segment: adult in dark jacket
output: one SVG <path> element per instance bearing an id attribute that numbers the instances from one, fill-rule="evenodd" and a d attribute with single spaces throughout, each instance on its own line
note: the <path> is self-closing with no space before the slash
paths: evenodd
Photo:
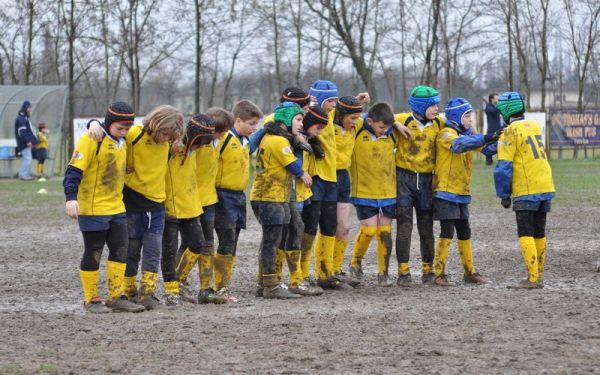
<path id="1" fill-rule="evenodd" d="M 500 113 L 496 107 L 496 103 L 498 102 L 499 96 L 496 92 L 489 95 L 488 101 L 486 105 L 485 112 L 487 120 L 487 134 L 491 134 L 494 133 L 501 128 L 501 120 Z M 486 165 L 493 165 L 493 160 L 492 156 L 486 156 Z"/>
<path id="2" fill-rule="evenodd" d="M 30 120 L 30 116 L 32 111 L 32 107 L 30 101 L 24 101 L 23 105 L 18 114 L 15 121 L 15 135 L 17 143 L 17 153 L 22 154 L 22 160 L 19 172 L 19 178 L 23 180 L 32 180 L 33 178 L 29 171 L 32 160 L 32 150 L 39 142 L 35 134 L 35 130 Z"/>

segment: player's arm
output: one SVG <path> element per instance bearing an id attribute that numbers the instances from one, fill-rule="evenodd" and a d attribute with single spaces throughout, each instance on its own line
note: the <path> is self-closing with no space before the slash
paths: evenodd
<path id="1" fill-rule="evenodd" d="M 96 149 L 93 147 L 100 147 L 99 144 L 88 136 L 83 136 L 79 141 L 67 168 L 63 182 L 64 193 L 66 198 L 65 213 L 71 218 L 76 219 L 79 215 L 79 206 L 77 200 L 78 189 L 83 177 L 83 174 L 89 165 L 92 156 L 96 154 Z"/>
<path id="2" fill-rule="evenodd" d="M 494 171 L 494 177 L 496 193 L 498 197 L 502 199 L 501 204 L 506 208 L 510 207 L 510 201 L 513 172 L 513 165 L 516 143 L 514 140 L 513 132 L 510 134 L 503 133 L 498 142 L 498 162 Z"/>

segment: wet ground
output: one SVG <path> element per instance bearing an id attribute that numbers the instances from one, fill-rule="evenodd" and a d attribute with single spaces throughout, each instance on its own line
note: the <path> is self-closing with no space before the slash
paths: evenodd
<path id="1" fill-rule="evenodd" d="M 76 223 L 65 218 L 59 181 L 48 184 L 49 196 L 34 195 L 36 188 L 11 186 L 1 192 L 0 269 L 0 373 L 158 373 L 352 373 L 549 373 L 572 374 L 600 372 L 600 273 L 591 272 L 600 250 L 600 208 L 587 204 L 576 207 L 556 204 L 548 220 L 548 254 L 545 289 L 519 292 L 506 287 L 526 275 L 518 247 L 513 213 L 502 209 L 497 202 L 472 206 L 472 225 L 476 268 L 491 281 L 486 286 L 445 288 L 419 286 L 418 238 L 414 232 L 411 265 L 416 284 L 408 289 L 377 287 L 374 248 L 373 244 L 364 262 L 366 274 L 364 286 L 348 292 L 329 292 L 322 296 L 290 301 L 264 300 L 253 296 L 260 231 L 251 213 L 248 231 L 242 232 L 232 287 L 241 302 L 227 305 L 185 305 L 174 311 L 125 314 L 88 315 L 82 312 L 78 267 L 83 245 Z M 460 280 L 462 274 L 454 242 L 447 269 L 454 280 Z M 197 288 L 197 270 L 189 277 Z M 358 228 L 353 218 L 353 233 Z M 100 283 L 105 296 L 105 282 Z"/>

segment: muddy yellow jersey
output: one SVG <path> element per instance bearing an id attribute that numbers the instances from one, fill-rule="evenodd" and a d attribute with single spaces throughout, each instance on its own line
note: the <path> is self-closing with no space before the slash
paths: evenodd
<path id="1" fill-rule="evenodd" d="M 285 167 L 297 160 L 294 155 L 289 141 L 285 138 L 267 133 L 262 140 L 257 152 L 256 161 L 256 172 L 250 198 L 251 201 L 282 202 L 289 202 L 290 199 L 293 175 Z"/>
<path id="2" fill-rule="evenodd" d="M 35 147 L 38 148 L 43 149 L 43 148 L 47 149 L 49 144 L 47 135 L 43 132 L 39 131 L 41 132 L 38 132 L 37 137 L 39 141 L 39 144 Z"/>
<path id="3" fill-rule="evenodd" d="M 270 122 L 274 122 L 274 113 L 272 113 L 264 117 L 262 123 L 261 122 L 261 127 L 264 127 L 264 125 Z"/>
<path id="4" fill-rule="evenodd" d="M 208 206 L 217 203 L 218 199 L 215 184 L 219 154 L 218 153 L 218 140 L 215 140 L 209 144 L 202 146 L 194 152 L 196 160 L 196 168 L 198 192 L 199 200 L 202 206 Z"/>
<path id="5" fill-rule="evenodd" d="M 335 109 L 329 113 L 329 120 L 327 125 L 317 137 L 324 151 L 325 155 L 323 159 L 319 160 L 315 160 L 314 164 L 311 164 L 311 168 L 308 173 L 312 176 L 318 175 L 322 180 L 332 182 L 337 182 L 336 165 L 336 148 L 335 133 L 333 121 L 335 114 Z"/>
<path id="6" fill-rule="evenodd" d="M 167 217 L 179 219 L 187 219 L 199 216 L 202 212 L 202 207 L 201 203 L 198 199 L 198 193 L 196 163 L 196 157 L 195 152 L 189 153 L 183 162 L 184 150 L 182 149 L 172 153 L 168 162 L 166 177 L 166 193 L 165 208 Z"/>
<path id="7" fill-rule="evenodd" d="M 233 129 L 223 135 L 219 142 L 218 153 L 219 153 L 216 179 L 215 183 L 216 187 L 236 191 L 245 191 L 249 180 L 249 170 L 250 148 L 248 139 L 244 137 L 240 140 Z"/>
<path id="8" fill-rule="evenodd" d="M 439 132 L 444 126 L 444 122 L 439 116 L 426 124 L 422 124 L 409 113 L 401 113 L 395 115 L 395 120 L 407 126 L 412 134 L 412 140 L 406 139 L 395 129 L 395 137 L 397 142 L 396 149 L 396 166 L 417 173 L 432 173 L 435 167 L 436 138 Z"/>
<path id="9" fill-rule="evenodd" d="M 383 136 L 378 138 L 364 126 L 358 131 L 356 136 L 350 169 L 351 183 L 351 196 L 354 198 L 377 199 L 391 199 L 396 197 L 396 173 L 394 160 L 395 136 L 391 135 Z"/>
<path id="10" fill-rule="evenodd" d="M 456 130 L 449 127 L 444 127 L 439 133 L 436 142 L 436 160 L 433 181 L 433 192 L 447 192 L 459 195 L 470 195 L 470 189 L 473 167 L 473 151 L 468 151 L 460 153 L 455 153 L 451 151 L 452 141 L 460 136 Z"/>
<path id="11" fill-rule="evenodd" d="M 168 156 L 170 145 L 166 142 L 160 144 L 156 143 L 148 133 L 144 131 L 141 125 L 133 125 L 126 136 L 127 148 L 127 167 L 132 169 L 131 173 L 126 174 L 125 183 L 131 189 L 141 194 L 146 198 L 155 202 L 160 203 L 164 202 L 166 197 L 165 186 L 165 176 L 167 169 Z"/>
<path id="12" fill-rule="evenodd" d="M 83 172 L 83 177 L 78 189 L 77 198 L 81 215 L 91 215 L 95 216 L 108 215 L 113 215 L 125 212 L 122 192 L 125 180 L 125 170 L 127 153 L 124 140 L 117 141 L 106 135 L 100 143 L 85 133 L 79 140 L 69 164 Z"/>
<path id="13" fill-rule="evenodd" d="M 514 199 L 521 196 L 555 192 L 550 164 L 549 165 L 542 140 L 542 134 L 540 128 L 536 122 L 531 120 L 520 120 L 512 123 L 506 128 L 500 137 L 498 143 L 498 161 L 512 162 L 512 174 L 511 193 Z"/>
<path id="14" fill-rule="evenodd" d="M 341 126 L 334 124 L 336 148 L 336 170 L 346 170 L 350 167 L 352 154 L 355 140 L 356 134 L 362 127 L 363 119 L 361 116 L 357 122 L 356 126 L 349 129 L 345 129 Z"/>
<path id="15" fill-rule="evenodd" d="M 311 187 L 307 187 L 301 179 L 297 178 L 295 182 L 296 202 L 303 202 L 313 196 Z M 303 171 L 308 171 L 310 168 L 310 163 L 314 163 L 314 158 L 307 151 L 303 151 L 302 156 L 302 167 Z"/>

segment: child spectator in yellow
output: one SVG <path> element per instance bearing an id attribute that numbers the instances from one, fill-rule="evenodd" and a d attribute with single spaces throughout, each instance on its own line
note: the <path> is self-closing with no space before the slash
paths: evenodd
<path id="1" fill-rule="evenodd" d="M 448 278 L 445 272 L 449 249 L 454 233 L 455 227 L 458 240 L 458 249 L 464 270 L 463 283 L 482 284 L 486 281 L 474 268 L 468 206 L 471 200 L 470 188 L 473 166 L 473 154 L 472 150 L 481 149 L 485 144 L 494 142 L 498 139 L 499 133 L 481 134 L 474 134 L 472 130 L 473 119 L 472 114 L 473 109 L 470 103 L 461 97 L 449 100 L 445 109 L 445 127 L 439 132 L 436 142 L 436 163 L 433 182 L 433 196 L 434 220 L 440 220 L 441 233 L 437 243 L 434 264 L 436 285 L 445 286 L 455 285 Z"/>
<path id="2" fill-rule="evenodd" d="M 44 172 L 44 163 L 48 156 L 49 155 L 48 150 L 49 143 L 48 140 L 49 129 L 46 123 L 40 123 L 38 126 L 38 131 L 37 136 L 39 143 L 34 149 L 33 156 L 38 162 L 37 167 L 37 171 L 40 181 L 45 181 Z"/>
<path id="3" fill-rule="evenodd" d="M 170 306 L 176 306 L 180 304 L 180 280 L 185 280 L 203 252 L 204 239 L 199 217 L 202 212 L 202 206 L 198 199 L 198 193 L 195 151 L 202 145 L 211 143 L 214 132 L 214 122 L 205 115 L 199 114 L 190 119 L 186 127 L 186 132 L 181 143 L 176 143 L 171 147 L 166 176 L 166 217 L 162 245 L 161 267 L 165 291 L 165 305 Z M 179 231 L 181 231 L 182 243 L 186 244 L 186 249 L 176 267 Z M 204 251 L 204 255 L 212 256 L 212 248 L 208 254 Z"/>
<path id="4" fill-rule="evenodd" d="M 393 284 L 388 275 L 390 257 L 392 250 L 391 227 L 392 220 L 396 217 L 396 181 L 394 159 L 394 150 L 396 142 L 393 133 L 394 115 L 389 105 L 385 103 L 377 103 L 370 108 L 361 125 L 357 127 L 350 168 L 351 180 L 351 202 L 355 205 L 358 218 L 361 225 L 354 243 L 354 249 L 350 267 L 351 274 L 359 280 L 362 275 L 362 269 L 361 262 L 373 238 L 377 235 L 378 283 L 383 286 L 389 286 Z"/>
<path id="5" fill-rule="evenodd" d="M 342 268 L 349 237 L 350 225 L 349 221 L 351 184 L 349 170 L 357 131 L 362 128 L 363 119 L 360 115 L 362 111 L 362 104 L 356 97 L 350 96 L 344 96 L 339 99 L 333 112 L 333 121 L 335 134 L 336 152 L 337 205 L 337 211 L 336 215 L 337 219 L 336 236 L 333 258 L 333 273 L 339 279 L 351 285 L 357 285 L 359 280 L 350 276 L 349 278 L 342 270 Z"/>
<path id="6" fill-rule="evenodd" d="M 433 211 L 431 206 L 433 173 L 435 165 L 435 144 L 438 133 L 444 126 L 443 119 L 438 116 L 440 98 L 436 89 L 426 86 L 416 86 L 411 92 L 409 99 L 410 113 L 400 113 L 395 116 L 396 121 L 408 128 L 411 134 L 411 138 L 405 138 L 396 133 L 397 219 L 396 253 L 398 264 L 398 275 L 397 285 L 402 286 L 410 286 L 412 282 L 409 263 L 413 222 L 413 207 L 416 211 L 417 227 L 420 239 L 420 245 L 422 265 L 422 284 L 432 284 L 435 277 L 432 266 L 434 258 Z"/>
<path id="7" fill-rule="evenodd" d="M 237 244 L 240 231 L 246 227 L 246 197 L 245 192 L 249 179 L 249 161 L 252 150 L 248 138 L 255 130 L 263 115 L 261 110 L 253 103 L 247 100 L 242 100 L 234 105 L 233 109 L 234 125 L 220 140 L 218 163 L 215 183 L 218 199 L 215 209 L 215 229 L 219 242 L 215 257 L 214 270 L 215 287 L 219 296 L 227 298 L 231 302 L 237 301 L 236 297 L 231 295 L 228 290 L 234 266 Z"/>
<path id="8" fill-rule="evenodd" d="M 297 298 L 301 295 L 293 293 L 282 287 L 276 269 L 275 258 L 277 246 L 281 243 L 284 226 L 289 225 L 291 214 L 290 209 L 295 210 L 295 206 L 289 204 L 292 192 L 292 182 L 293 176 L 300 178 L 309 187 L 311 183 L 311 177 L 301 169 L 301 162 L 294 155 L 291 144 L 286 138 L 267 132 L 261 141 L 257 153 L 257 163 L 255 180 L 252 187 L 251 198 L 252 208 L 263 230 L 263 234 L 260 250 L 259 267 L 262 277 L 263 297 L 283 299 Z M 291 102 L 284 102 L 276 108 L 274 118 L 275 124 L 282 123 L 292 134 L 296 135 L 302 127 L 303 109 L 296 104 Z M 291 272 L 300 270 L 300 251 L 295 256 L 288 256 Z"/>
<path id="9" fill-rule="evenodd" d="M 495 168 L 494 175 L 497 196 L 502 199 L 501 203 L 503 207 L 509 208 L 512 200 L 513 210 L 516 214 L 517 228 L 520 246 L 528 273 L 528 278 L 515 285 L 514 288 L 521 288 L 530 289 L 543 287 L 544 265 L 546 257 L 546 238 L 545 231 L 547 214 L 551 208 L 551 201 L 555 195 L 551 168 L 546 156 L 540 128 L 536 121 L 524 119 L 525 104 L 521 95 L 517 92 L 508 92 L 501 95 L 497 107 L 508 126 L 504 130 L 498 141 L 498 162 Z"/>
<path id="10" fill-rule="evenodd" d="M 80 266 L 80 274 L 84 295 L 84 308 L 91 313 L 104 313 L 112 310 L 134 312 L 143 311 L 144 307 L 127 300 L 124 295 L 124 280 L 127 252 L 127 221 L 122 196 L 125 176 L 126 160 L 126 147 L 124 138 L 133 123 L 134 115 L 132 108 L 125 102 L 115 102 L 108 108 L 104 123 L 101 128 L 103 134 L 100 141 L 85 133 L 78 142 L 66 172 L 63 183 L 66 200 L 66 212 L 69 217 L 78 220 L 84 241 L 84 251 Z M 105 243 L 108 247 L 109 253 L 106 268 L 108 287 L 108 298 L 105 306 L 98 292 L 99 272 L 99 263 Z"/>

